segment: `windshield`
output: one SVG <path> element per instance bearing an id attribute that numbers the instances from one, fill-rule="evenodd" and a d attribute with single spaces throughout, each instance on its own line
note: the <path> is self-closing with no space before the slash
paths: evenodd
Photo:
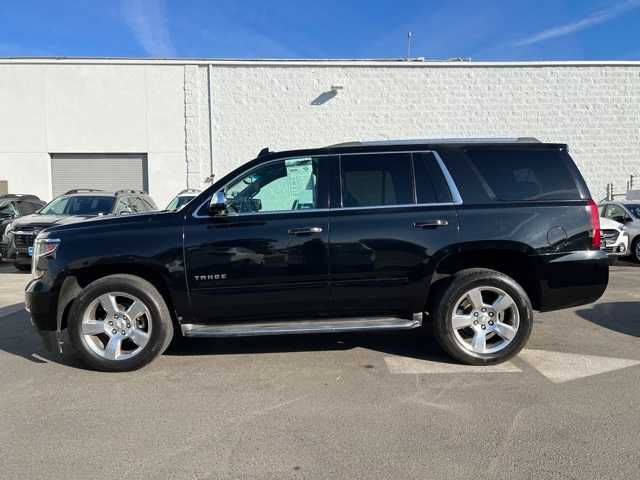
<path id="1" fill-rule="evenodd" d="M 106 196 L 86 196 L 67 197 L 58 197 L 45 206 L 39 213 L 46 215 L 90 215 L 109 214 L 112 210 L 114 202 L 114 197 Z"/>
<path id="2" fill-rule="evenodd" d="M 16 212 L 14 207 L 11 201 L 0 201 L 0 217 L 4 217 L 11 216 L 15 215 Z"/>
<path id="3" fill-rule="evenodd" d="M 640 204 L 625 204 L 625 206 L 636 219 L 640 219 Z"/>
<path id="4" fill-rule="evenodd" d="M 190 202 L 196 195 L 191 196 L 187 195 L 183 195 L 185 196 L 180 196 L 176 197 L 170 202 L 166 208 L 166 210 L 172 211 L 174 210 L 178 210 Z"/>

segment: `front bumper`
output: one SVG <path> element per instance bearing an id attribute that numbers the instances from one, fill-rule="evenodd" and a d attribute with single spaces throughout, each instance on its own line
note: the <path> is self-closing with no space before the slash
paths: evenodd
<path id="1" fill-rule="evenodd" d="M 32 258 L 29 252 L 29 247 L 19 248 L 11 240 L 0 243 L 0 258 L 3 262 L 14 263 L 21 265 L 31 265 Z"/>
<path id="2" fill-rule="evenodd" d="M 624 256 L 629 255 L 629 237 L 627 233 L 622 233 L 614 243 L 603 243 L 601 250 L 611 257 L 620 257 Z"/>
<path id="3" fill-rule="evenodd" d="M 30 314 L 32 323 L 41 337 L 45 346 L 48 350 L 62 353 L 62 346 L 65 341 L 66 332 L 63 317 L 66 309 L 82 290 L 75 277 L 70 276 L 58 281 L 50 281 L 49 277 L 46 275 L 40 278 L 31 280 L 25 288 L 25 308 Z"/>
<path id="4" fill-rule="evenodd" d="M 33 279 L 27 285 L 25 289 L 25 307 L 31 316 L 32 322 L 37 329 L 41 331 L 54 331 L 58 330 L 56 318 L 56 312 L 58 293 L 58 289 L 52 287 L 48 282 L 41 279 Z"/>
<path id="5" fill-rule="evenodd" d="M 606 290 L 609 276 L 609 260 L 606 252 L 595 250 L 564 253 L 557 253 L 538 256 L 539 302 L 539 310 L 544 311 L 550 311 L 592 303 L 600 298 Z"/>

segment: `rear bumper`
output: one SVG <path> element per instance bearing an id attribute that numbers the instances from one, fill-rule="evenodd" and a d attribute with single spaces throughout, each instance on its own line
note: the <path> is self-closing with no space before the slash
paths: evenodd
<path id="1" fill-rule="evenodd" d="M 600 298 L 606 290 L 609 276 L 609 262 L 606 252 L 594 250 L 542 255 L 538 256 L 538 272 L 540 295 L 538 308 L 542 311 L 550 311 L 592 303 Z"/>

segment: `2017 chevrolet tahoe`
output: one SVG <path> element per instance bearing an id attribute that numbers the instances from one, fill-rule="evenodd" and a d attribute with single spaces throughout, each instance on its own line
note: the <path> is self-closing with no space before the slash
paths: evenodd
<path id="1" fill-rule="evenodd" d="M 102 218 L 48 228 L 36 236 L 31 280 L 26 289 L 26 304 L 33 322 L 49 346 L 60 348 L 63 334 L 88 367 L 110 371 L 132 370 L 146 365 L 165 350 L 173 336 L 210 337 L 414 329 L 429 321 L 441 346 L 457 361 L 479 365 L 502 362 L 524 347 L 533 327 L 533 311 L 548 311 L 594 302 L 604 293 L 608 280 L 608 259 L 600 249 L 599 211 L 564 144 L 542 144 L 534 139 L 505 140 L 434 140 L 344 143 L 323 148 L 280 152 L 262 151 L 258 157 L 220 179 L 181 210 Z"/>

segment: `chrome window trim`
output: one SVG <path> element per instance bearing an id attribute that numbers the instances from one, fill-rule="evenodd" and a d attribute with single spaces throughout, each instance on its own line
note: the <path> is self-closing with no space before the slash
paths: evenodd
<path id="1" fill-rule="evenodd" d="M 431 152 L 434 156 L 447 182 L 452 198 L 452 203 L 460 206 L 463 202 L 462 198 L 456 185 L 446 166 L 437 151 L 433 150 Z"/>
<path id="2" fill-rule="evenodd" d="M 254 215 L 287 215 L 305 212 L 325 212 L 338 211 L 369 210 L 395 208 L 423 207 L 446 206 L 454 206 L 463 204 L 463 200 L 453 179 L 440 156 L 436 150 L 392 150 L 394 151 L 374 152 L 357 152 L 341 154 L 332 153 L 311 155 L 307 157 L 303 156 L 285 157 L 274 159 L 261 163 L 231 179 L 223 188 L 243 176 L 248 174 L 256 169 L 274 162 L 300 158 L 338 157 L 340 165 L 340 208 L 335 208 L 310 209 L 261 212 L 239 213 L 227 215 L 227 217 L 256 216 Z M 355 207 L 342 207 L 342 189 L 341 156 L 350 155 L 397 154 L 395 153 L 429 153 L 433 154 L 440 169 L 445 178 L 452 198 L 452 202 L 446 202 L 414 204 L 386 205 Z M 196 208 L 192 214 L 192 218 L 213 218 L 208 215 L 199 215 L 198 213 L 203 206 L 212 199 L 213 192 Z"/>

